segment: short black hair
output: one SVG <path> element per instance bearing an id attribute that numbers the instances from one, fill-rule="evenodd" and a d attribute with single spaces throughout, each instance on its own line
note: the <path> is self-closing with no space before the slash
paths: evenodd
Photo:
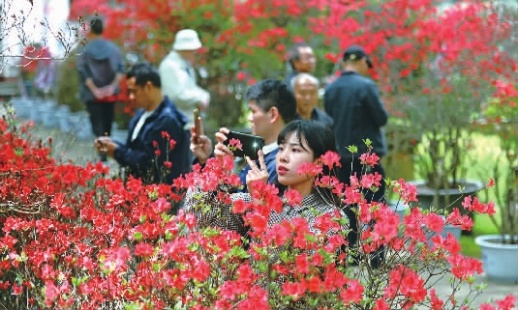
<path id="1" fill-rule="evenodd" d="M 283 130 L 279 133 L 277 143 L 280 145 L 285 144 L 287 140 L 293 133 L 301 143 L 301 147 L 307 150 L 307 146 L 313 153 L 315 160 L 318 159 L 328 151 L 338 153 L 333 132 L 330 128 L 315 120 L 298 119 L 292 121 L 285 126 Z M 340 201 L 330 190 L 325 188 L 317 188 L 318 193 L 320 194 L 322 198 L 338 206 Z M 335 175 L 336 173 L 334 168 L 330 170 L 327 166 L 323 166 L 322 175 Z M 287 188 L 287 187 L 279 183 L 278 178 L 275 183 L 279 190 L 279 194 L 281 197 Z"/>
<path id="2" fill-rule="evenodd" d="M 284 122 L 287 123 L 294 119 L 296 115 L 296 100 L 293 94 L 285 83 L 279 80 L 267 79 L 261 81 L 249 88 L 246 94 L 247 101 L 254 100 L 256 105 L 260 107 L 265 112 L 269 110 L 273 107 L 277 108 Z"/>
<path id="3" fill-rule="evenodd" d="M 288 53 L 288 61 L 292 69 L 295 69 L 294 66 L 293 62 L 299 60 L 300 58 L 300 48 L 310 47 L 307 43 L 303 42 L 298 42 L 291 46 Z"/>
<path id="4" fill-rule="evenodd" d="M 298 119 L 290 122 L 285 127 L 279 134 L 277 144 L 284 144 L 288 138 L 292 133 L 296 135 L 297 139 L 301 142 L 301 147 L 306 149 L 302 143 L 304 141 L 313 153 L 316 160 L 329 151 L 336 152 L 337 150 L 334 135 L 330 128 L 315 120 Z"/>
<path id="5" fill-rule="evenodd" d="M 90 21 L 90 28 L 93 33 L 97 35 L 103 34 L 104 26 L 103 20 L 98 16 L 94 16 Z"/>
<path id="6" fill-rule="evenodd" d="M 161 81 L 160 76 L 157 70 L 150 64 L 146 62 L 142 62 L 135 64 L 127 71 L 126 75 L 127 79 L 135 77 L 135 85 L 143 86 L 147 84 L 147 82 L 151 82 L 155 87 L 161 88 Z"/>

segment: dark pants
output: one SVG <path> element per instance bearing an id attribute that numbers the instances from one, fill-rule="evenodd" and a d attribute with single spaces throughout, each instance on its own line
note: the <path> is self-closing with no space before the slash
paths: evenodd
<path id="1" fill-rule="evenodd" d="M 106 136 L 111 136 L 112 124 L 114 120 L 115 112 L 115 102 L 99 102 L 91 101 L 86 103 L 87 109 L 92 127 L 92 131 L 95 137 Z"/>
<path id="2" fill-rule="evenodd" d="M 367 166 L 361 164 L 359 159 L 342 158 L 340 162 L 342 167 L 337 170 L 337 178 L 344 184 L 350 185 L 350 176 L 355 175 L 359 180 L 363 174 L 373 174 L 376 172 L 382 176 L 381 185 L 376 192 L 366 189 L 363 192 L 364 197 L 368 203 L 373 202 L 385 202 L 385 197 L 386 185 L 384 180 L 385 176 L 384 168 L 379 164 L 374 167 Z M 356 212 L 355 211 L 358 206 L 349 206 L 343 211 L 348 217 L 351 229 L 347 237 L 349 246 L 352 247 L 357 247 L 359 230 Z M 371 264 L 374 267 L 378 267 L 383 259 L 384 250 L 382 247 L 372 255 Z"/>

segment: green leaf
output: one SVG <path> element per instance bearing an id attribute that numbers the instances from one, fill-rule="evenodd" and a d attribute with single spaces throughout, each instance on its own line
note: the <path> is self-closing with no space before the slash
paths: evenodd
<path id="1" fill-rule="evenodd" d="M 358 150 L 357 146 L 353 145 L 349 146 L 348 145 L 347 149 L 350 153 L 354 154 L 358 152 Z"/>
<path id="2" fill-rule="evenodd" d="M 154 200 L 158 199 L 158 193 L 157 189 L 152 190 L 154 191 L 149 191 L 148 194 L 148 198 L 152 200 L 152 201 L 156 201 Z"/>
<path id="3" fill-rule="evenodd" d="M 140 232 L 135 232 L 133 235 L 134 240 L 138 241 L 142 240 L 143 236 L 144 235 Z"/>
<path id="4" fill-rule="evenodd" d="M 133 303 L 124 303 L 124 309 L 127 310 L 139 310 L 143 308 L 140 304 L 136 302 L 131 302 Z"/>
<path id="5" fill-rule="evenodd" d="M 247 258 L 251 255 L 248 254 L 246 250 L 245 250 L 240 246 L 235 246 L 230 250 L 229 255 L 231 257 L 243 258 Z"/>
<path id="6" fill-rule="evenodd" d="M 165 239 L 169 241 L 170 240 L 172 240 L 174 236 L 171 232 L 172 231 L 168 230 L 165 233 Z"/>

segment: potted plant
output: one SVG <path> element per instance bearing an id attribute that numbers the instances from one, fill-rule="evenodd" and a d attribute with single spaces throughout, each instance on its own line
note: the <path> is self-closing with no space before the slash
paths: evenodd
<path id="1" fill-rule="evenodd" d="M 475 194 L 483 187 L 482 182 L 467 179 L 469 160 L 469 150 L 474 146 L 472 124 L 482 111 L 482 103 L 494 94 L 494 81 L 501 76 L 512 76 L 512 64 L 517 62 L 504 50 L 498 48 L 500 42 L 511 34 L 503 25 L 507 23 L 496 17 L 492 7 L 482 7 L 476 4 L 465 4 L 454 6 L 436 14 L 437 18 L 430 22 L 427 27 L 436 30 L 436 35 L 429 39 L 429 48 L 426 57 L 422 57 L 422 62 L 412 74 L 406 77 L 400 92 L 399 108 L 412 125 L 411 131 L 420 133 L 422 137 L 415 153 L 416 171 L 423 180 L 417 182 L 419 207 L 443 209 L 445 214 L 458 207 L 462 212 L 467 212 L 461 205 L 463 197 Z M 492 29 L 491 34 L 487 34 L 487 29 Z"/>
<path id="2" fill-rule="evenodd" d="M 475 241 L 481 247 L 484 267 L 487 277 L 494 280 L 513 283 L 518 283 L 518 266 L 516 262 L 518 258 L 518 142 L 518 110 L 515 106 L 518 102 L 518 91 L 515 85 L 504 81 L 496 83 L 498 90 L 496 96 L 487 102 L 484 113 L 485 117 L 482 122 L 482 128 L 489 134 L 499 138 L 500 152 L 495 152 L 495 163 L 491 168 L 490 174 L 493 178 L 494 189 L 493 194 L 497 209 L 496 214 L 489 215 L 489 218 L 497 230 L 498 234 L 478 236 Z"/>
<path id="3" fill-rule="evenodd" d="M 417 186 L 419 206 L 426 209 L 431 208 L 442 209 L 445 214 L 449 213 L 454 207 L 461 209 L 462 197 L 475 194 L 483 187 L 482 182 L 466 179 L 468 157 L 470 148 L 473 144 L 471 126 L 473 121 L 474 111 L 478 111 L 481 98 L 475 98 L 465 95 L 465 89 L 469 88 L 470 82 L 466 77 L 458 75 L 441 78 L 434 76 L 430 70 L 424 80 L 429 89 L 438 89 L 425 96 L 417 96 L 408 106 L 408 115 L 415 130 L 422 133 L 422 138 L 415 153 L 416 164 L 416 171 L 424 179 L 413 183 Z M 446 89 L 440 89 L 442 83 Z"/>

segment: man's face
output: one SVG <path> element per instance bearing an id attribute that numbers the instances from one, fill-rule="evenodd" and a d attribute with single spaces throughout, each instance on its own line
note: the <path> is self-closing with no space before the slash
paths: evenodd
<path id="1" fill-rule="evenodd" d="M 367 58 L 365 57 L 363 57 L 360 62 L 359 65 L 359 73 L 365 76 L 368 75 L 369 71 L 369 67 L 367 63 Z"/>
<path id="2" fill-rule="evenodd" d="M 312 82 L 308 79 L 301 78 L 296 81 L 294 89 L 297 106 L 297 111 L 299 115 L 303 116 L 310 115 L 313 110 L 318 104 L 318 89 L 317 85 Z"/>
<path id="3" fill-rule="evenodd" d="M 196 59 L 198 50 L 181 50 L 183 51 L 178 51 L 178 52 L 183 59 L 188 62 L 192 65 L 196 62 Z"/>
<path id="4" fill-rule="evenodd" d="M 147 106 L 149 102 L 148 101 L 146 87 L 148 85 L 142 86 L 136 85 L 136 79 L 137 78 L 133 77 L 129 79 L 127 79 L 127 86 L 128 96 L 131 101 L 134 101 L 137 107 L 140 108 L 146 109 Z"/>
<path id="5" fill-rule="evenodd" d="M 248 120 L 251 124 L 252 134 L 260 136 L 264 138 L 268 137 L 271 130 L 271 115 L 270 111 L 264 111 L 261 107 L 256 104 L 255 100 L 250 100 L 248 104 L 250 113 L 249 112 Z"/>
<path id="6" fill-rule="evenodd" d="M 316 58 L 313 51 L 311 47 L 299 47 L 299 59 L 292 62 L 295 68 L 298 72 L 311 73 L 315 70 L 316 62 Z"/>

